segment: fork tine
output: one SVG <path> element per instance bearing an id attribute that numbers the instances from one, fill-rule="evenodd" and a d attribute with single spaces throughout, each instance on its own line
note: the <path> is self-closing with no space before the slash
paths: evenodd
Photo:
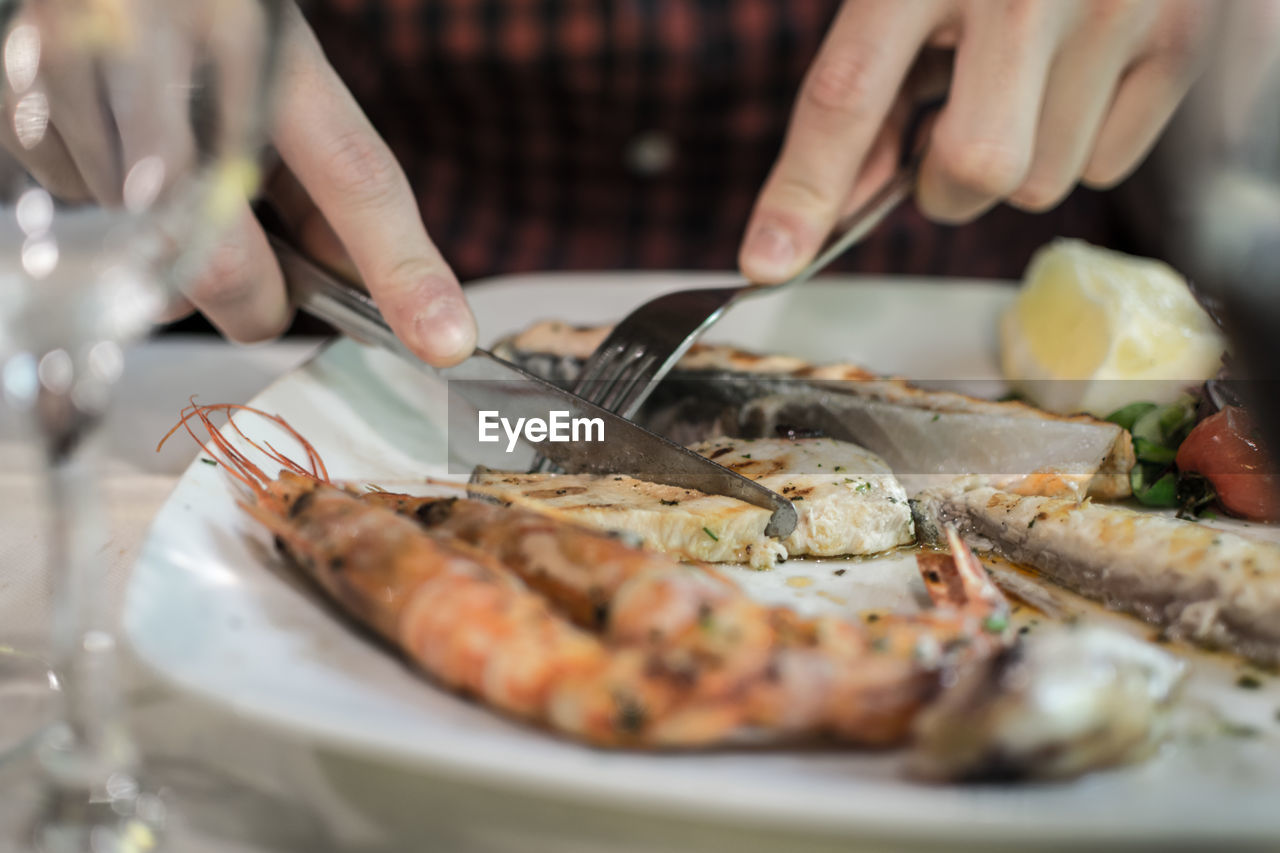
<path id="1" fill-rule="evenodd" d="M 634 388 L 632 378 L 635 374 L 635 365 L 644 359 L 646 351 L 643 345 L 624 341 L 620 337 L 615 341 L 612 335 L 594 354 L 573 386 L 573 392 L 586 400 L 614 412 L 606 401 L 615 387 L 621 386 L 620 392 Z M 551 473 L 558 469 L 547 457 L 539 455 L 528 473 Z M 651 364 L 655 359 L 651 356 L 647 362 Z"/>
<path id="2" fill-rule="evenodd" d="M 651 376 L 658 358 L 647 351 L 641 351 L 641 354 L 622 371 L 609 391 L 608 395 L 600 405 L 612 412 L 620 412 L 624 401 L 633 395 L 637 386 L 643 387 Z"/>
<path id="3" fill-rule="evenodd" d="M 573 392 L 585 397 L 584 391 L 593 383 L 598 380 L 622 353 L 627 346 L 621 339 L 615 340 L 613 333 L 591 357 L 576 380 L 573 388 Z"/>
<path id="4" fill-rule="evenodd" d="M 643 375 L 636 378 L 625 396 L 621 398 L 611 410 L 625 418 L 632 419 L 638 409 L 649 396 L 650 387 L 653 383 L 659 361 L 655 358 L 650 364 L 646 365 Z"/>
<path id="5" fill-rule="evenodd" d="M 619 381 L 628 375 L 636 361 L 643 357 L 646 351 L 644 344 L 637 342 L 630 342 L 622 352 L 611 361 L 608 371 L 599 376 L 590 384 L 577 393 L 589 401 L 605 408 L 609 408 L 606 402 Z"/>

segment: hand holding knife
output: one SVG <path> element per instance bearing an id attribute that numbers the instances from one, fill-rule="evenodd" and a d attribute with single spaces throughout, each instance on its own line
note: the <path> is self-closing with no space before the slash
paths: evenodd
<path id="1" fill-rule="evenodd" d="M 598 419 L 604 425 L 602 441 L 540 442 L 535 450 L 570 473 L 625 474 L 643 480 L 729 496 L 769 510 L 773 514 L 765 531 L 768 536 L 787 537 L 796 526 L 796 511 L 788 500 L 751 480 L 527 372 L 481 348 L 457 366 L 433 369 L 412 354 L 389 328 L 371 297 L 310 261 L 272 230 L 267 222 L 268 237 L 279 263 L 291 298 L 299 309 L 318 317 L 358 341 L 392 351 L 419 368 L 448 381 L 451 396 L 459 397 L 480 410 L 497 410 L 509 418 L 546 417 L 553 411 L 567 412 L 570 418 Z"/>

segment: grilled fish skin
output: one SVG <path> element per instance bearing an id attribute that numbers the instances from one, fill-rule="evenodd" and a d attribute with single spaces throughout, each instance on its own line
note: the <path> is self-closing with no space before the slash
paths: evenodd
<path id="1" fill-rule="evenodd" d="M 772 437 L 792 428 L 860 444 L 885 459 L 912 493 L 958 474 L 988 474 L 993 485 L 1007 485 L 1014 478 L 1023 478 L 1030 490 L 1048 494 L 1088 495 L 1105 500 L 1130 495 L 1129 473 L 1135 461 L 1129 432 L 1088 415 L 1056 416 L 1017 401 L 991 401 L 947 391 L 925 390 L 898 378 L 883 378 L 857 365 L 814 365 L 787 355 L 759 355 L 727 346 L 696 344 L 658 387 L 635 420 L 685 445 L 721 434 L 742 437 Z M 586 360 L 611 327 L 576 327 L 557 321 L 538 323 L 496 345 L 495 352 L 534 373 L 570 386 Z"/>
<path id="2" fill-rule="evenodd" d="M 1185 520 L 1088 502 L 1017 495 L 987 487 L 930 489 L 911 501 L 921 541 L 938 542 L 945 525 L 953 525 L 975 550 L 992 551 L 1009 560 L 1034 569 L 1049 580 L 1162 627 L 1167 635 L 1206 647 L 1231 651 L 1262 665 L 1280 665 L 1280 547 Z"/>
<path id="3" fill-rule="evenodd" d="M 504 494 L 529 501 L 595 527 L 631 533 L 653 548 L 708 562 L 741 562 L 762 569 L 793 555 L 836 556 L 871 554 L 914 542 L 915 535 L 906 493 L 882 460 L 862 448 L 830 439 L 717 439 L 691 448 L 794 501 L 798 516 L 797 529 L 781 543 L 764 535 L 770 512 L 733 499 L 619 476 L 516 474 L 480 469 L 472 479 L 487 494 L 503 500 Z"/>

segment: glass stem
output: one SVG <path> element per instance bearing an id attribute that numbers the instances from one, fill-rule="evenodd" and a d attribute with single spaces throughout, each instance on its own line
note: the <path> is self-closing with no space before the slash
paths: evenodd
<path id="1" fill-rule="evenodd" d="M 54 800 L 65 800 L 65 804 L 109 801 L 130 787 L 136 754 L 123 722 L 114 636 L 103 620 L 105 527 L 102 522 L 95 454 L 97 412 L 84 412 L 70 394 L 41 388 L 34 410 L 44 441 L 50 519 L 49 568 L 53 600 L 51 653 L 60 689 L 57 718 L 41 740 L 38 752 Z"/>

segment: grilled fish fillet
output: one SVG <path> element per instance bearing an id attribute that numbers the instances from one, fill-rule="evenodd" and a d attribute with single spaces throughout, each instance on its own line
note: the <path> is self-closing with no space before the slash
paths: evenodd
<path id="1" fill-rule="evenodd" d="M 1111 506 L 1040 497 L 1024 497 L 984 487 L 967 490 L 948 489 L 923 492 L 911 503 L 922 542 L 941 541 L 943 525 L 953 525 L 974 549 L 993 551 L 1010 560 L 1032 568 L 1052 581 L 1163 627 L 1168 635 L 1208 647 L 1233 651 L 1260 664 L 1280 664 L 1280 546 L 1264 543 L 1193 522 Z"/>
<path id="2" fill-rule="evenodd" d="M 569 518 L 601 528 L 630 533 L 642 539 L 646 546 L 707 562 L 739 562 L 758 568 L 770 568 L 777 560 L 800 555 L 833 556 L 875 553 L 915 541 L 907 496 L 882 460 L 858 446 L 829 439 L 717 439 L 692 446 L 694 450 L 793 500 L 799 518 L 794 532 L 781 542 L 764 535 L 770 512 L 738 500 L 619 476 L 517 474 L 481 469 L 472 480 L 490 497 L 536 502 Z"/>
<path id="3" fill-rule="evenodd" d="M 991 401 L 954 392 L 922 389 L 898 378 L 881 377 L 860 366 L 845 364 L 817 365 L 786 355 L 761 355 L 722 345 L 694 344 L 637 419 L 650 428 L 683 443 L 691 442 L 690 423 L 705 421 L 714 434 L 753 436 L 774 435 L 781 424 L 809 428 L 870 448 L 889 463 L 900 477 L 912 476 L 911 492 L 959 474 L 988 474 L 991 485 L 1002 485 L 1021 477 L 1026 490 L 1044 494 L 1072 492 L 1109 500 L 1131 494 L 1128 474 L 1135 461 L 1129 432 L 1088 415 L 1058 416 L 1015 401 Z M 498 344 L 494 351 L 538 375 L 569 384 L 612 327 L 575 327 L 560 321 L 539 322 Z"/>

